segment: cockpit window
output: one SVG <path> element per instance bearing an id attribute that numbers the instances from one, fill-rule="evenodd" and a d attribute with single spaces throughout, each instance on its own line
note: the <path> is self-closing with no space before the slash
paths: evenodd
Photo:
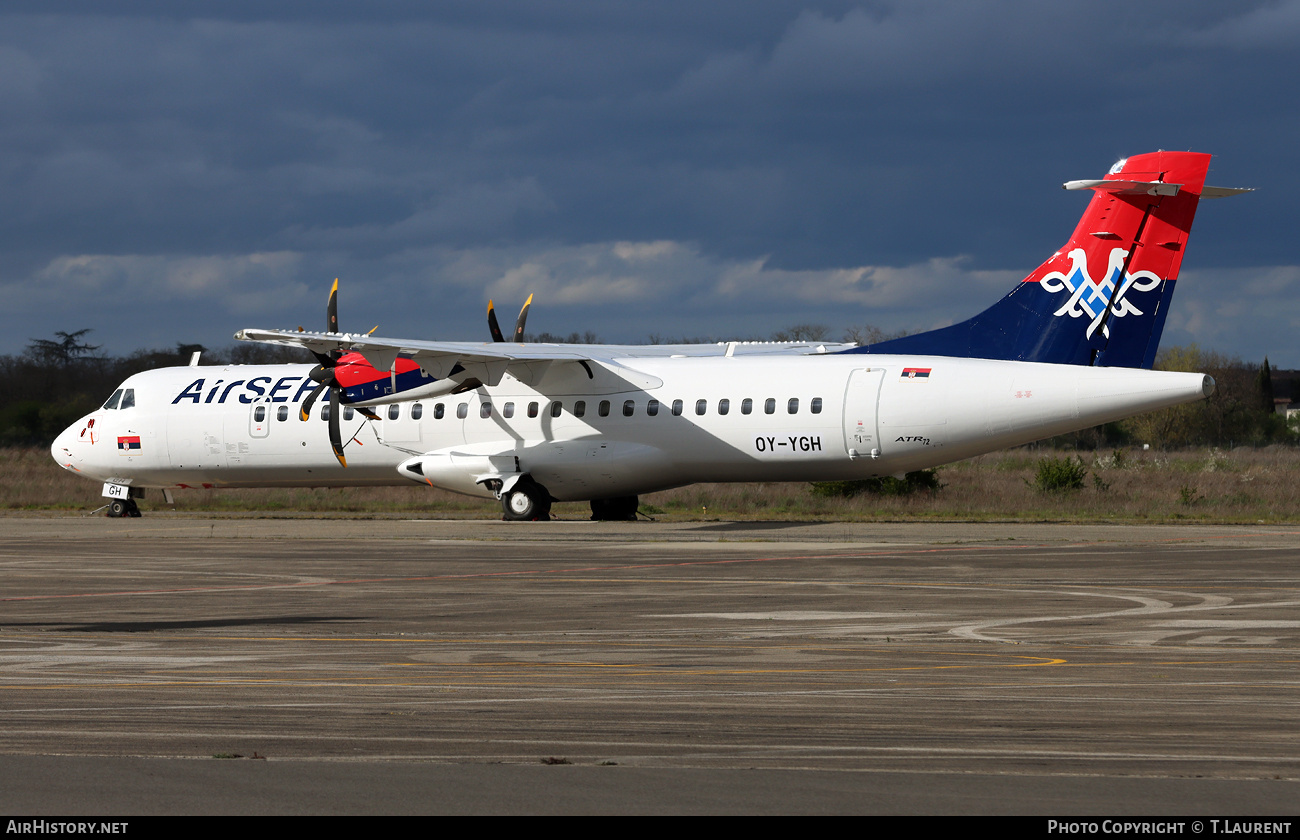
<path id="1" fill-rule="evenodd" d="M 123 392 L 122 389 L 117 389 L 103 405 L 103 409 L 113 410 L 118 408 L 118 405 Z"/>
<path id="2" fill-rule="evenodd" d="M 134 389 L 125 389 L 122 394 L 122 398 L 120 404 L 120 409 L 134 408 L 135 404 Z"/>

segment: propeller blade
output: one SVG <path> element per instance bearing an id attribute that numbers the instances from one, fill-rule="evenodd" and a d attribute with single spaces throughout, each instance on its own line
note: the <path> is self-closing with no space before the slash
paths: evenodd
<path id="1" fill-rule="evenodd" d="M 531 293 L 523 306 L 517 319 L 513 340 L 517 343 L 522 343 L 527 315 L 533 299 L 533 295 Z"/>
<path id="2" fill-rule="evenodd" d="M 340 423 L 340 408 L 339 389 L 332 386 L 329 390 L 329 403 L 330 409 L 328 426 L 331 446 L 334 454 L 341 465 L 346 468 L 347 463 L 343 453 L 343 445 L 341 440 Z"/>
<path id="3" fill-rule="evenodd" d="M 494 342 L 504 342 L 505 340 L 501 331 L 495 312 L 493 302 L 489 299 L 487 314 L 490 333 Z"/>
<path id="4" fill-rule="evenodd" d="M 324 389 L 328 387 L 329 382 L 321 382 L 308 396 L 301 406 L 299 416 L 301 421 L 305 421 L 309 419 L 310 413 L 315 401 Z"/>
<path id="5" fill-rule="evenodd" d="M 339 332 L 338 325 L 338 318 L 337 295 L 339 282 L 336 277 L 332 287 L 327 306 L 327 332 L 331 333 L 335 333 Z"/>

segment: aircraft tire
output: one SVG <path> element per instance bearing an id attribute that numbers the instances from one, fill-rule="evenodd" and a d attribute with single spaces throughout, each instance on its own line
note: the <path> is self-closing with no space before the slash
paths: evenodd
<path id="1" fill-rule="evenodd" d="M 549 494 L 539 485 L 530 481 L 520 481 L 512 490 L 502 496 L 503 518 L 507 521 L 549 521 L 551 504 Z"/>
<path id="2" fill-rule="evenodd" d="M 128 509 L 127 502 L 123 500 L 115 499 L 110 502 L 106 516 L 113 518 L 120 518 L 128 515 Z"/>

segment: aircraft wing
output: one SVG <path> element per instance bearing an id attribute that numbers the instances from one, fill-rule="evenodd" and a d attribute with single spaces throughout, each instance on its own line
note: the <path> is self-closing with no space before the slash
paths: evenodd
<path id="1" fill-rule="evenodd" d="M 399 355 L 413 360 L 428 374 L 437 379 L 448 378 L 457 367 L 471 371 L 475 377 L 490 385 L 496 384 L 508 367 L 559 362 L 608 362 L 649 357 L 708 357 L 743 355 L 811 355 L 831 353 L 857 346 L 851 343 L 817 342 L 722 342 L 706 344 L 644 345 L 553 344 L 502 342 L 453 342 L 393 339 L 362 334 L 303 332 L 292 330 L 244 329 L 235 334 L 235 339 L 302 348 L 320 354 L 336 351 L 360 353 L 375 370 L 389 370 Z"/>

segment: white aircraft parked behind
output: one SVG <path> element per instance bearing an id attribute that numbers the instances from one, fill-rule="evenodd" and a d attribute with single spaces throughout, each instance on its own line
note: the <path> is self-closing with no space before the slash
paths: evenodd
<path id="1" fill-rule="evenodd" d="M 112 515 L 139 515 L 134 500 L 149 488 L 238 487 L 387 485 L 414 482 L 500 500 L 506 520 L 546 519 L 553 501 L 589 500 L 596 519 L 634 519 L 640 494 L 705 481 L 828 481 L 896 475 L 1206 397 L 1215 385 L 1205 374 L 1150 371 L 1197 202 L 1244 191 L 1204 186 L 1209 154 L 1159 152 L 1121 160 L 1103 179 L 1068 182 L 1065 188 L 1095 191 L 1070 241 L 998 303 L 970 320 L 943 329 L 867 346 L 797 343 L 632 346 L 521 344 L 525 305 L 513 342 L 505 342 L 489 308 L 494 343 L 403 340 L 337 332 L 336 280 L 325 333 L 245 329 L 236 338 L 304 348 L 316 355 L 319 365 L 177 367 L 144 372 L 128 378 L 102 407 L 61 433 L 51 450 L 63 467 L 103 483 Z"/>

